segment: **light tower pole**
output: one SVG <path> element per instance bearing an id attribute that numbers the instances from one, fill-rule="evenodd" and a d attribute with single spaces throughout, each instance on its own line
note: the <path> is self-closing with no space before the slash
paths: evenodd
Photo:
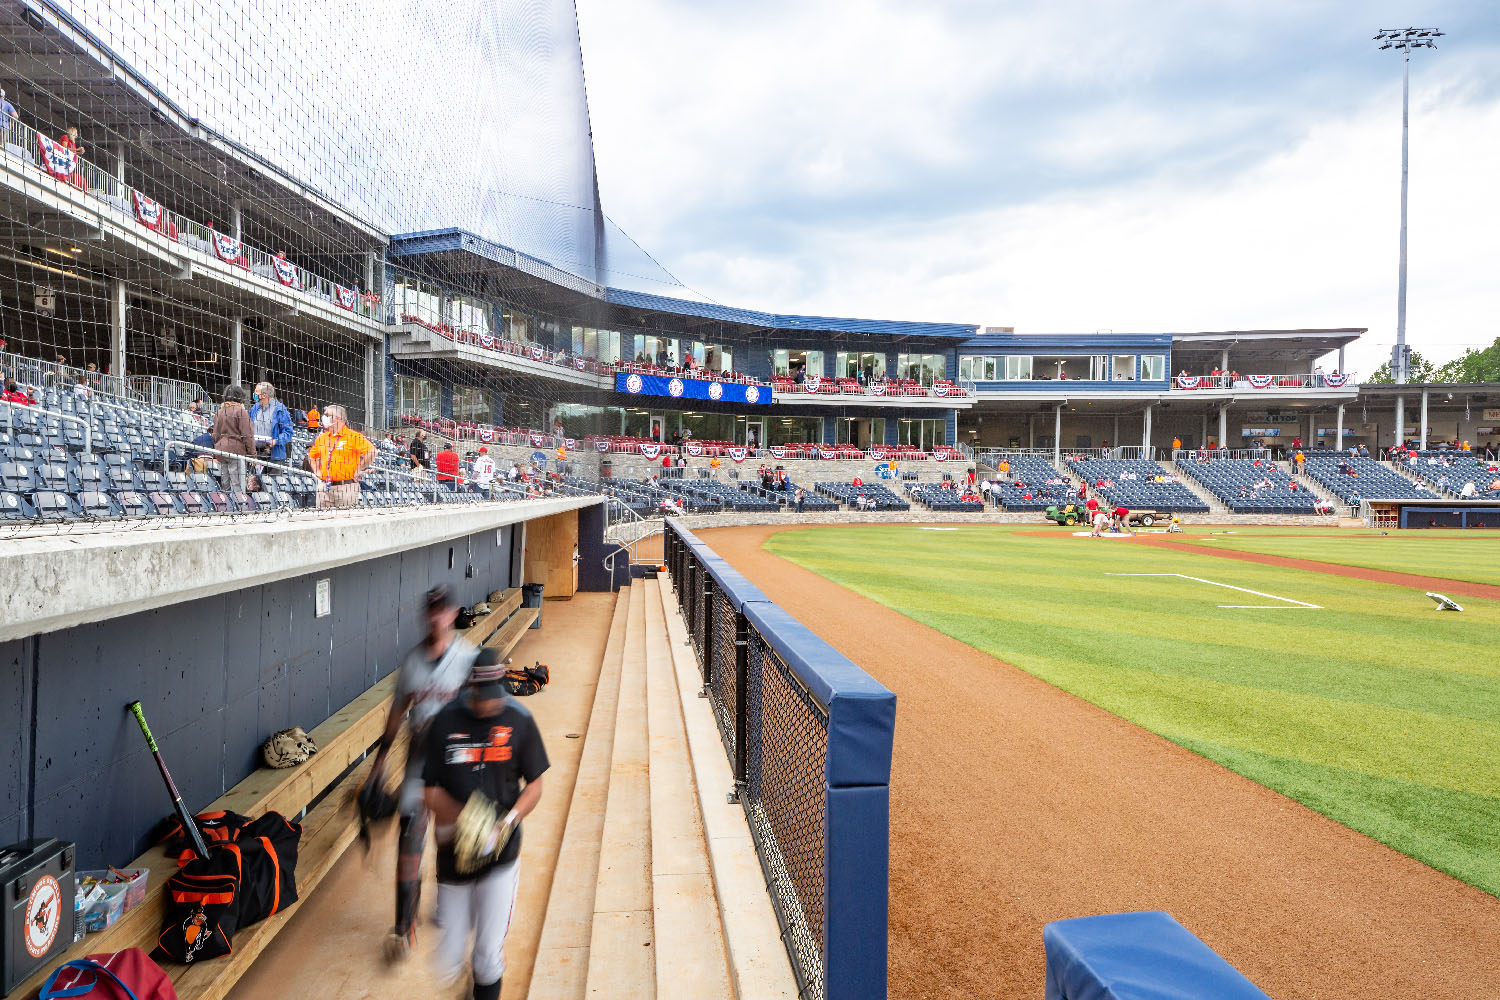
<path id="1" fill-rule="evenodd" d="M 1397 313 L 1397 336 L 1391 359 L 1392 380 L 1399 385 L 1407 383 L 1409 358 L 1406 341 L 1408 179 L 1409 171 L 1409 71 L 1411 50 L 1415 48 L 1435 48 L 1435 40 L 1444 34 L 1436 29 L 1381 29 L 1374 38 L 1383 50 L 1400 50 L 1403 55 L 1402 156 L 1400 208 L 1400 238 Z M 1398 393 L 1396 400 L 1396 444 L 1404 444 L 1404 398 Z"/>

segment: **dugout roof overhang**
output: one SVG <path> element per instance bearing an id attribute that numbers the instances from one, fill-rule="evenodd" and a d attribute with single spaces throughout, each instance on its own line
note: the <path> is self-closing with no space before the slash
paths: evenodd
<path id="1" fill-rule="evenodd" d="M 317 228 L 345 245 L 380 251 L 388 241 L 381 229 L 236 141 L 217 132 L 179 106 L 147 78 L 51 0 L 24 3 L 19 0 L 0 0 L 0 62 L 13 102 L 26 118 L 29 106 L 60 105 L 71 112 L 71 121 L 46 123 L 59 130 L 67 125 L 93 122 L 108 133 L 110 143 L 124 143 L 126 163 L 145 178 L 142 189 L 153 187 L 168 208 L 183 209 L 170 195 L 186 187 L 221 194 L 224 201 L 238 200 L 293 232 L 315 220 Z M 83 128 L 84 147 L 100 143 L 102 137 Z"/>
<path id="2" fill-rule="evenodd" d="M 1359 401 L 1364 402 L 1393 405 L 1398 397 L 1407 400 L 1419 399 L 1423 392 L 1428 392 L 1430 406 L 1452 404 L 1456 405 L 1464 402 L 1500 404 L 1500 383 L 1407 383 L 1402 385 L 1390 384 L 1364 384 L 1359 387 Z"/>

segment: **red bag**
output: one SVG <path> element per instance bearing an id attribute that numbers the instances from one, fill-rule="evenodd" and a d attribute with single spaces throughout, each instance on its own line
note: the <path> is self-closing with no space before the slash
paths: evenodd
<path id="1" fill-rule="evenodd" d="M 86 959 L 67 962 L 52 973 L 39 992 L 37 1000 L 60 1000 L 64 998 L 83 997 L 89 1000 L 178 1000 L 172 983 L 164 971 L 144 952 L 135 947 L 118 952 L 90 955 Z"/>

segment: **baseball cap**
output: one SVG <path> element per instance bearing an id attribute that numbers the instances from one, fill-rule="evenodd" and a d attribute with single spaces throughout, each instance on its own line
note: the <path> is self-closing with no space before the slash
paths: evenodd
<path id="1" fill-rule="evenodd" d="M 481 647 L 472 668 L 468 681 L 468 687 L 475 695 L 485 698 L 498 698 L 506 693 L 502 684 L 510 659 L 500 657 L 499 652 L 491 647 Z"/>
<path id="2" fill-rule="evenodd" d="M 479 454 L 487 454 L 487 447 L 481 447 L 479 450 Z"/>
<path id="3" fill-rule="evenodd" d="M 456 604 L 448 587 L 440 584 L 430 589 L 425 596 L 425 607 L 429 611 L 452 607 Z"/>

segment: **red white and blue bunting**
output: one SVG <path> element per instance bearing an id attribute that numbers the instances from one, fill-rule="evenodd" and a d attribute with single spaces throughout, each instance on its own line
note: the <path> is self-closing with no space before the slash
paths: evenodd
<path id="1" fill-rule="evenodd" d="M 575 366 L 577 370 L 582 371 L 586 370 L 587 362 L 585 358 L 580 357 L 575 359 Z"/>
<path id="2" fill-rule="evenodd" d="M 743 447 L 732 446 L 725 449 L 728 455 L 735 463 L 742 463 L 746 458 L 748 453 L 747 448 Z"/>
<path id="3" fill-rule="evenodd" d="M 577 443 L 574 438 L 569 437 L 564 439 L 565 447 L 570 450 L 575 448 Z"/>
<path id="4" fill-rule="evenodd" d="M 1186 390 L 1193 390 L 1198 388 L 1202 382 L 1202 376 L 1180 374 L 1176 376 L 1176 382 L 1179 387 Z"/>
<path id="5" fill-rule="evenodd" d="M 492 441 L 494 436 L 494 431 L 492 427 L 480 427 L 477 431 L 477 435 L 480 440 L 487 443 Z"/>
<path id="6" fill-rule="evenodd" d="M 609 442 L 603 440 L 599 440 L 595 442 L 596 449 L 601 453 L 607 453 L 610 448 Z"/>
<path id="7" fill-rule="evenodd" d="M 545 352 L 541 345 L 533 345 L 530 350 L 530 354 L 533 359 L 539 361 L 543 360 Z"/>
<path id="8" fill-rule="evenodd" d="M 831 449 L 825 448 L 819 448 L 819 456 L 824 460 L 832 460 L 837 457 L 836 452 Z"/>
<path id="9" fill-rule="evenodd" d="M 701 456 L 703 449 L 700 444 L 690 442 L 684 446 L 685 450 L 689 456 L 696 457 Z"/>
<path id="10" fill-rule="evenodd" d="M 885 394 L 887 386 L 883 383 L 878 383 L 870 387 L 871 394 L 877 396 L 881 396 Z"/>
<path id="11" fill-rule="evenodd" d="M 808 376 L 805 380 L 805 387 L 807 392 L 817 394 L 822 384 L 822 376 L 813 375 L 815 376 Z"/>
<path id="12" fill-rule="evenodd" d="M 138 191 L 132 190 L 132 200 L 134 213 L 139 223 L 145 227 L 154 231 L 166 234 L 169 230 L 166 213 L 158 203 Z"/>
<path id="13" fill-rule="evenodd" d="M 885 452 L 883 449 L 875 448 L 871 448 L 869 451 L 869 457 L 875 461 L 882 461 L 885 457 Z"/>
<path id="14" fill-rule="evenodd" d="M 360 297 L 357 289 L 349 288 L 339 285 L 335 285 L 335 298 L 337 303 L 341 308 L 352 311 L 357 300 Z"/>
<path id="15" fill-rule="evenodd" d="M 299 277 L 297 267 L 283 257 L 276 256 L 272 258 L 273 270 L 279 282 L 285 286 L 294 288 L 299 287 Z"/>
<path id="16" fill-rule="evenodd" d="M 1341 388 L 1347 383 L 1349 376 L 1346 374 L 1334 373 L 1325 375 L 1324 374 L 1323 379 L 1327 386 L 1333 388 Z"/>
<path id="17" fill-rule="evenodd" d="M 53 177 L 64 181 L 73 182 L 79 166 L 79 162 L 76 150 L 55 142 L 38 133 L 37 138 L 44 167 Z"/>
<path id="18" fill-rule="evenodd" d="M 546 444 L 546 440 L 544 436 L 540 434 L 530 434 L 529 439 L 530 443 L 533 448 L 541 448 Z"/>
<path id="19" fill-rule="evenodd" d="M 949 393 L 950 387 L 942 385 L 933 385 L 933 391 L 935 395 L 940 397 L 945 396 Z"/>
<path id="20" fill-rule="evenodd" d="M 655 459 L 661 454 L 661 445 L 658 443 L 641 443 L 639 447 L 641 454 L 648 459 Z"/>
<path id="21" fill-rule="evenodd" d="M 934 451 L 932 456 L 935 461 L 941 462 L 946 461 L 949 457 L 948 453 L 944 451 Z"/>
<path id="22" fill-rule="evenodd" d="M 243 267 L 248 267 L 248 261 L 243 255 L 243 247 L 240 240 L 224 234 L 214 232 L 211 237 L 216 255 L 226 263 Z"/>
<path id="23" fill-rule="evenodd" d="M 487 349 L 493 349 L 495 346 L 495 339 L 493 335 L 488 333 L 481 333 L 478 337 L 478 342 L 481 347 Z"/>
<path id="24" fill-rule="evenodd" d="M 773 459 L 780 460 L 786 457 L 787 452 L 785 448 L 780 446 L 772 446 L 768 449 L 770 454 Z"/>
<path id="25" fill-rule="evenodd" d="M 1274 377 L 1270 375 L 1247 375 L 1246 378 L 1251 386 L 1258 389 L 1262 389 L 1271 385 L 1274 381 Z"/>

